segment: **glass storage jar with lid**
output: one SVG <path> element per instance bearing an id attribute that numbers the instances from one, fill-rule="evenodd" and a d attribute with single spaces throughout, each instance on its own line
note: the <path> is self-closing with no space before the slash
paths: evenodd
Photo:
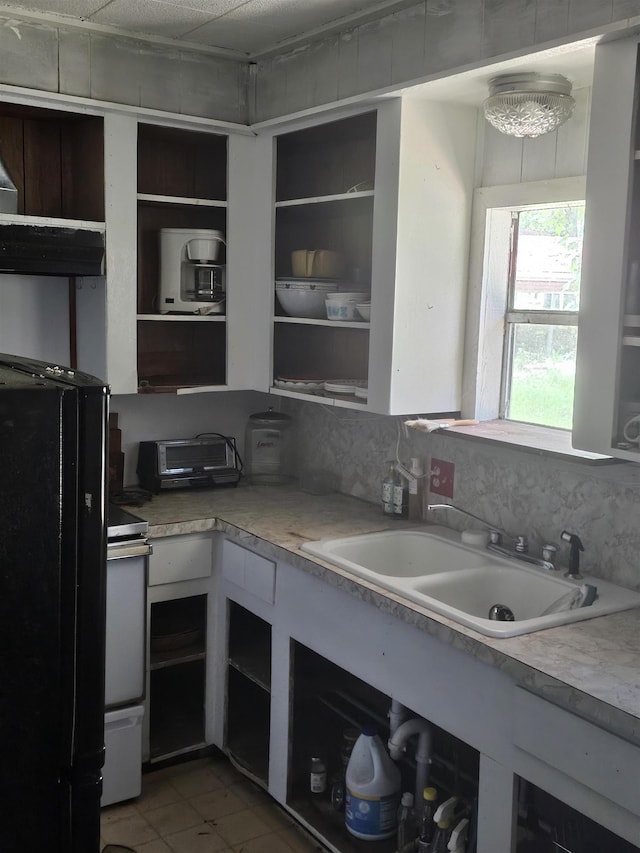
<path id="1" fill-rule="evenodd" d="M 290 416 L 270 409 L 265 412 L 255 413 L 249 416 L 245 436 L 245 473 L 250 483 L 276 485 L 288 482 L 291 478 L 287 473 L 290 468 L 290 440 L 289 429 L 291 422 Z"/>

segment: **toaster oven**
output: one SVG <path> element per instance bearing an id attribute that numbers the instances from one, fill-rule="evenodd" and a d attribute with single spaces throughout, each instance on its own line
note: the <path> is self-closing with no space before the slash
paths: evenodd
<path id="1" fill-rule="evenodd" d="M 186 439 L 141 441 L 139 445 L 137 472 L 140 484 L 145 489 L 157 494 L 160 490 L 192 487 L 206 487 L 237 484 L 240 478 L 240 460 L 237 452 L 235 438 L 218 434 L 210 436 Z"/>

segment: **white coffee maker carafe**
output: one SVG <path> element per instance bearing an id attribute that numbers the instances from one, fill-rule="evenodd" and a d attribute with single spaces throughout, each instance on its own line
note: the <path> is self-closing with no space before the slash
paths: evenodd
<path id="1" fill-rule="evenodd" d="M 209 229 L 164 228 L 160 232 L 160 302 L 159 309 L 161 313 L 177 312 L 186 313 L 225 313 L 226 288 L 225 283 L 225 265 L 218 263 L 220 246 L 226 244 L 221 231 Z"/>

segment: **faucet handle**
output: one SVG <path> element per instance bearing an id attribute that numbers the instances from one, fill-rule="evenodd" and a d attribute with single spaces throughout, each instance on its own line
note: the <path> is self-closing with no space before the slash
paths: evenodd
<path id="1" fill-rule="evenodd" d="M 557 551 L 557 546 L 551 543 L 547 543 L 542 546 L 541 550 L 542 558 L 551 562 L 555 562 Z"/>
<path id="2" fill-rule="evenodd" d="M 490 528 L 489 532 L 490 544 L 501 545 L 502 543 L 502 533 L 499 529 Z"/>

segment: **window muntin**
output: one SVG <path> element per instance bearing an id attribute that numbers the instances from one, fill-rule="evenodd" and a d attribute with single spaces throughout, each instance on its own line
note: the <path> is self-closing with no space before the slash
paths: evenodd
<path id="1" fill-rule="evenodd" d="M 584 202 L 543 207 L 525 207 L 512 211 L 512 220 L 505 328 L 500 414 L 503 418 L 565 429 L 571 429 L 572 415 L 584 214 Z"/>

